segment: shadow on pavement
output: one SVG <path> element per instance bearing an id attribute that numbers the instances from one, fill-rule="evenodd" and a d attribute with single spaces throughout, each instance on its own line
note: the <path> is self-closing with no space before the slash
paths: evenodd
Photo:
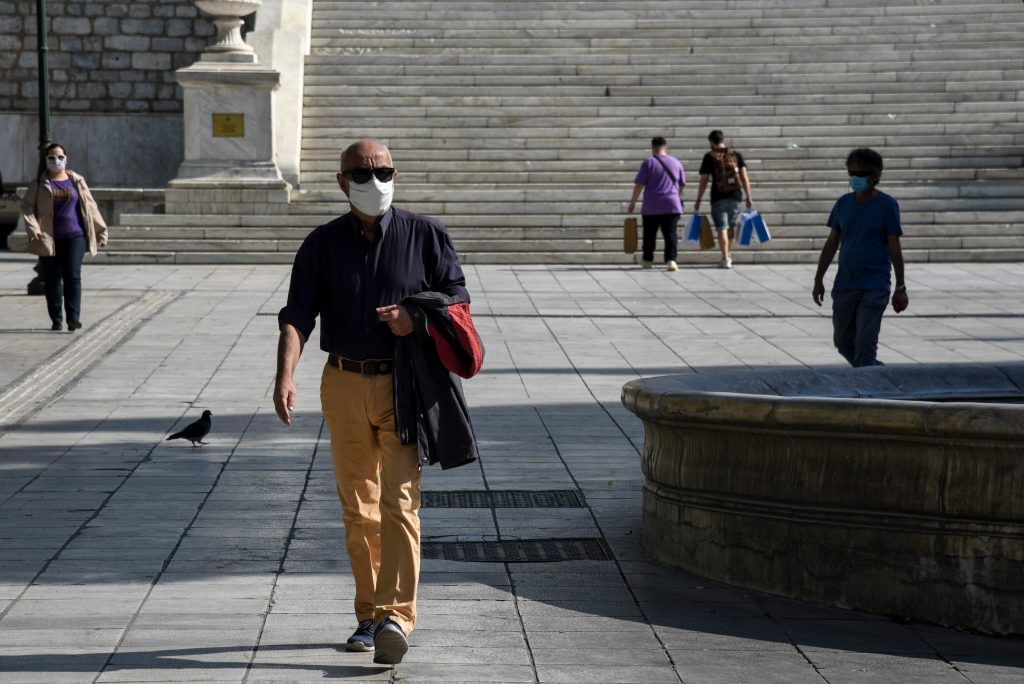
<path id="1" fill-rule="evenodd" d="M 16 492 L 0 493 L 0 585 L 23 585 L 52 561 L 54 577 L 39 576 L 36 586 L 87 587 L 108 582 L 150 583 L 159 572 L 161 583 L 239 576 L 229 563 L 253 559 L 253 572 L 269 575 L 337 575 L 345 572 L 339 561 L 318 561 L 333 555 L 313 556 L 306 572 L 278 571 L 296 505 L 322 505 L 328 469 L 315 470 L 320 490 L 299 494 L 315 443 L 313 426 L 321 423 L 319 412 L 296 413 L 295 422 L 306 429 L 290 433 L 269 411 L 254 418 L 220 409 L 210 401 L 215 420 L 210 446 L 194 449 L 186 443 L 161 441 L 166 434 L 197 417 L 198 405 L 185 416 L 30 421 L 11 434 L 41 435 L 89 434 L 89 441 L 81 446 L 25 445 L 0 449 L 0 466 L 7 478 L 23 473 L 28 481 Z M 609 434 L 608 445 L 621 444 L 623 454 L 590 463 L 578 454 L 566 462 L 584 491 L 606 474 L 591 469 L 617 463 L 622 489 L 613 493 L 623 517 L 616 521 L 600 511 L 609 498 L 590 498 L 618 561 L 546 563 L 544 567 L 469 563 L 446 579 L 442 573 L 424 572 L 423 587 L 439 584 L 466 586 L 469 601 L 475 586 L 489 588 L 497 601 L 510 601 L 512 579 L 518 603 L 537 603 L 536 617 L 523 613 L 527 630 L 612 633 L 653 630 L 667 647 L 765 651 L 773 644 L 863 653 L 946 656 L 962 661 L 998 664 L 1024 651 L 1024 638 L 983 637 L 792 601 L 714 582 L 653 562 L 639 546 L 641 480 L 636 453 L 616 422 L 599 405 L 568 402 L 564 404 L 479 406 L 473 412 L 487 462 L 526 454 L 525 469 L 539 462 L 533 452 L 547 440 L 569 442 L 582 425 Z M 69 530 L 82 525 L 98 509 L 97 523 L 73 534 L 78 551 L 91 539 L 101 544 L 134 522 L 122 512 L 105 532 L 103 512 L 110 501 L 137 507 L 147 534 L 164 530 L 173 541 L 174 524 L 164 528 L 159 514 L 179 512 L 179 529 L 195 510 L 205 491 L 180 486 L 193 464 L 196 477 L 212 483 L 209 470 L 229 458 L 249 463 L 230 472 L 253 481 L 229 484 L 257 486 L 266 496 L 256 500 L 218 497 L 227 492 L 213 488 L 220 514 L 212 522 L 241 532 L 215 544 L 190 572 L 165 572 L 177 549 L 145 558 L 166 563 L 156 572 L 144 568 L 130 546 L 111 545 L 109 557 L 54 556 L 61 539 L 48 551 L 33 542 L 46 528 L 18 529 L 35 512 L 55 525 L 65 515 Z M 228 664 L 189 660 L 193 657 L 250 649 L 213 646 L 207 648 L 134 651 L 118 655 L 132 658 L 129 668 L 243 668 L 246 662 Z M 97 654 L 0 655 L 0 671 L 98 671 Z M 259 668 L 321 670 L 325 678 L 342 678 L 368 674 L 366 667 L 273 662 Z M 299 530 L 325 525 L 340 532 L 340 509 L 337 516 L 300 519 Z M 260 651 L 336 648 L 337 644 L 260 645 Z M 248 514 L 281 512 L 259 535 L 260 525 L 246 526 Z M 545 478 L 526 469 L 522 489 L 541 488 Z M 62 447 L 67 451 L 48 467 L 42 456 Z M 309 454 L 295 452 L 299 436 L 309 444 Z M 547 452 L 542 461 L 562 465 L 559 457 Z M 45 551 L 33 556 L 14 552 L 38 547 Z M 139 490 L 140 481 L 167 486 Z M 103 441 L 104 434 L 124 436 L 124 441 Z M 109 574 L 89 565 L 112 563 Z M 120 502 L 116 494 L 130 490 L 130 500 Z M 294 536 L 306 542 L 327 538 Z M 144 470 L 150 464 L 160 466 L 154 473 Z"/>

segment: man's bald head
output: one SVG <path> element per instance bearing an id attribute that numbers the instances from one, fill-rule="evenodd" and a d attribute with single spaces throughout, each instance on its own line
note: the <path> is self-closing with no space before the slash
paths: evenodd
<path id="1" fill-rule="evenodd" d="M 341 171 L 362 167 L 371 169 L 382 167 L 392 167 L 392 161 L 390 152 L 384 144 L 374 140 L 360 140 L 346 148 L 341 155 Z"/>

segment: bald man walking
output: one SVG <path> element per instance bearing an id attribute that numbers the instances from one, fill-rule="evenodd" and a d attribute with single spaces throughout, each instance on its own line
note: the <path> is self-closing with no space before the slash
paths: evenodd
<path id="1" fill-rule="evenodd" d="M 408 649 L 408 637 L 416 623 L 416 599 L 420 558 L 420 493 L 421 465 L 417 447 L 416 426 L 397 426 L 393 388 L 393 355 L 396 338 L 413 333 L 413 320 L 401 299 L 421 292 L 438 292 L 470 302 L 463 272 L 445 226 L 436 220 L 391 206 L 397 172 L 387 146 L 365 139 L 348 147 L 342 155 L 338 184 L 348 198 L 351 211 L 309 233 L 295 256 L 286 306 L 279 313 L 280 331 L 274 399 L 277 416 L 289 426 L 297 397 L 292 374 L 319 315 L 321 323 L 320 348 L 329 355 L 321 378 L 321 407 L 331 438 L 332 458 L 343 515 L 347 551 L 356 587 L 354 606 L 357 627 L 345 646 L 351 651 L 374 651 L 374 663 L 399 664 Z"/>

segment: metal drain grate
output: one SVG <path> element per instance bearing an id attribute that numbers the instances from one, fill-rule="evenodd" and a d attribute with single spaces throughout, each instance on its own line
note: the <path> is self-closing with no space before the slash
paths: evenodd
<path id="1" fill-rule="evenodd" d="M 520 563 L 574 561 L 577 560 L 611 560 L 611 553 L 604 541 L 599 538 L 571 538 L 567 539 L 545 539 L 510 541 L 450 542 L 424 542 L 421 546 L 421 557 L 425 559 L 438 559 L 467 562 L 497 562 Z"/>
<path id="2" fill-rule="evenodd" d="M 421 496 L 421 506 L 428 508 L 583 508 L 583 502 L 577 490 L 500 490 L 494 491 L 468 490 L 466 491 L 422 491 Z"/>

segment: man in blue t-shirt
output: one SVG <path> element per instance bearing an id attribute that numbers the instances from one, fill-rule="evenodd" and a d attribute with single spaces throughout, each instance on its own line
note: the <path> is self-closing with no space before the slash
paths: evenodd
<path id="1" fill-rule="evenodd" d="M 890 297 L 890 268 L 895 272 L 896 286 L 891 298 L 893 310 L 897 313 L 904 311 L 909 302 L 904 279 L 904 265 L 900 242 L 901 229 L 898 203 L 895 199 L 877 189 L 883 169 L 883 160 L 880 154 L 868 148 L 852 150 L 846 161 L 850 186 L 853 192 L 842 196 L 833 207 L 827 223 L 831 231 L 821 252 L 812 290 L 812 297 L 817 305 L 822 306 L 825 291 L 823 278 L 838 249 L 839 253 L 839 268 L 832 288 L 834 345 L 853 367 L 883 365 L 876 359 L 878 338 L 883 314 Z"/>

